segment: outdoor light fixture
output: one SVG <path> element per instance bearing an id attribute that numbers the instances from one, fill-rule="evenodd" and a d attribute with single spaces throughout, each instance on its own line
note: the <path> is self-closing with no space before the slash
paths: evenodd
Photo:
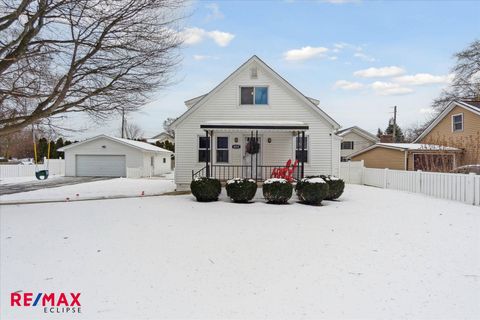
<path id="1" fill-rule="evenodd" d="M 104 145 L 100 146 L 104 149 L 106 148 L 106 145 Z"/>
<path id="2" fill-rule="evenodd" d="M 273 139 L 269 138 L 267 139 L 268 143 L 271 143 L 273 141 L 271 140 Z"/>
<path id="3" fill-rule="evenodd" d="M 235 143 L 238 143 L 238 137 L 235 137 L 234 140 Z"/>

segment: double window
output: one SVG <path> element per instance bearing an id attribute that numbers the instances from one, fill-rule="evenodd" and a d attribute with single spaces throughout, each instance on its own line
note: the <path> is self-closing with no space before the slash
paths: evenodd
<path id="1" fill-rule="evenodd" d="M 240 90 L 240 101 L 241 105 L 267 105 L 268 103 L 268 87 L 263 86 L 259 86 L 255 87 L 251 86 L 253 87 L 241 87 Z"/>
<path id="2" fill-rule="evenodd" d="M 207 160 L 210 161 L 210 154 L 208 149 L 210 149 L 210 139 L 204 136 L 200 136 L 199 138 L 198 149 L 198 161 L 201 162 L 206 162 Z"/>
<path id="3" fill-rule="evenodd" d="M 297 136 L 295 139 L 295 159 L 299 161 L 300 162 L 302 162 L 302 159 L 306 164 L 308 161 L 308 138 L 306 135 L 303 140 L 302 137 Z M 303 147 L 303 152 L 302 149 L 302 145 Z"/>
<path id="4" fill-rule="evenodd" d="M 216 148 L 217 148 L 216 153 L 216 162 L 219 163 L 228 163 L 229 161 L 229 148 L 228 137 L 217 137 L 217 141 Z"/>
<path id="5" fill-rule="evenodd" d="M 452 116 L 452 130 L 453 132 L 458 131 L 463 131 L 463 114 L 457 114 Z"/>
<path id="6" fill-rule="evenodd" d="M 229 144 L 228 137 L 216 137 L 216 162 L 221 163 L 229 163 Z M 198 162 L 203 162 L 210 161 L 210 139 L 204 136 L 200 136 L 198 142 Z"/>
<path id="7" fill-rule="evenodd" d="M 354 142 L 352 141 L 345 141 L 341 143 L 341 149 L 344 150 L 353 150 L 354 148 Z"/>

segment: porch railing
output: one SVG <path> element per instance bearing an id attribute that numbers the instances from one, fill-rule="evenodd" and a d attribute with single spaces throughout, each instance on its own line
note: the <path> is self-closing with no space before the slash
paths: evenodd
<path id="1" fill-rule="evenodd" d="M 272 174 L 275 169 L 285 168 L 285 166 L 279 165 L 260 165 L 256 166 L 244 165 L 210 165 L 210 177 L 215 178 L 221 181 L 224 181 L 235 178 L 250 178 L 258 182 L 263 181 L 272 177 Z M 203 177 L 207 176 L 207 165 L 196 172 L 192 169 L 192 180 L 196 178 Z M 300 171 L 298 166 L 293 173 L 293 177 L 298 180 L 300 176 Z"/>

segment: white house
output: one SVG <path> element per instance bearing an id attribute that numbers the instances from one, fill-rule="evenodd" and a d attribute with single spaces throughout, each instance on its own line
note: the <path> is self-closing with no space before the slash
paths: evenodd
<path id="1" fill-rule="evenodd" d="M 171 156 L 172 152 L 152 145 L 148 143 L 113 137 L 105 135 L 101 135 L 67 146 L 57 150 L 65 153 L 65 176 L 101 176 L 124 177 L 141 177 L 158 175 L 170 172 L 171 168 Z"/>
<path id="2" fill-rule="evenodd" d="M 341 160 L 346 162 L 350 155 L 377 143 L 381 140 L 376 136 L 357 126 L 353 126 L 339 131 L 336 134 L 342 138 L 341 147 Z"/>
<path id="3" fill-rule="evenodd" d="M 178 191 L 187 189 L 193 177 L 210 176 L 223 180 L 235 177 L 250 177 L 260 181 L 270 177 L 274 168 L 284 166 L 289 159 L 293 162 L 300 161 L 295 172 L 297 177 L 316 174 L 333 174 L 338 175 L 340 158 L 340 139 L 335 133 L 340 126 L 318 106 L 319 101 L 305 96 L 260 59 L 253 56 L 207 94 L 186 101 L 187 111 L 171 124 L 175 132 L 176 160 L 175 179 Z"/>
<path id="4" fill-rule="evenodd" d="M 162 143 L 167 141 L 173 144 L 174 142 L 174 137 L 170 134 L 166 132 L 162 132 L 159 134 L 154 136 L 154 137 L 147 139 L 147 142 L 151 143 L 155 143 L 157 142 Z"/>

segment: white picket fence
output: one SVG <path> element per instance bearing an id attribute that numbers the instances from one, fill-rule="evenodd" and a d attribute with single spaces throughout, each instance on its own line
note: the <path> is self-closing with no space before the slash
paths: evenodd
<path id="1" fill-rule="evenodd" d="M 340 172 L 340 177 L 348 183 L 360 184 L 377 187 L 425 194 L 431 196 L 439 198 L 453 200 L 475 205 L 480 205 L 480 175 L 470 174 L 439 173 L 433 172 L 411 171 L 384 169 L 365 168 L 362 161 L 341 163 Z"/>
<path id="2" fill-rule="evenodd" d="M 36 170 L 43 170 L 47 169 L 47 161 L 48 161 L 48 169 L 50 175 L 65 175 L 65 160 L 61 159 L 50 159 L 50 160 L 44 160 L 44 164 L 40 164 L 36 166 L 32 164 L 28 165 L 19 164 L 11 165 L 0 165 L 0 178 L 21 177 L 31 176 L 35 176 Z"/>

